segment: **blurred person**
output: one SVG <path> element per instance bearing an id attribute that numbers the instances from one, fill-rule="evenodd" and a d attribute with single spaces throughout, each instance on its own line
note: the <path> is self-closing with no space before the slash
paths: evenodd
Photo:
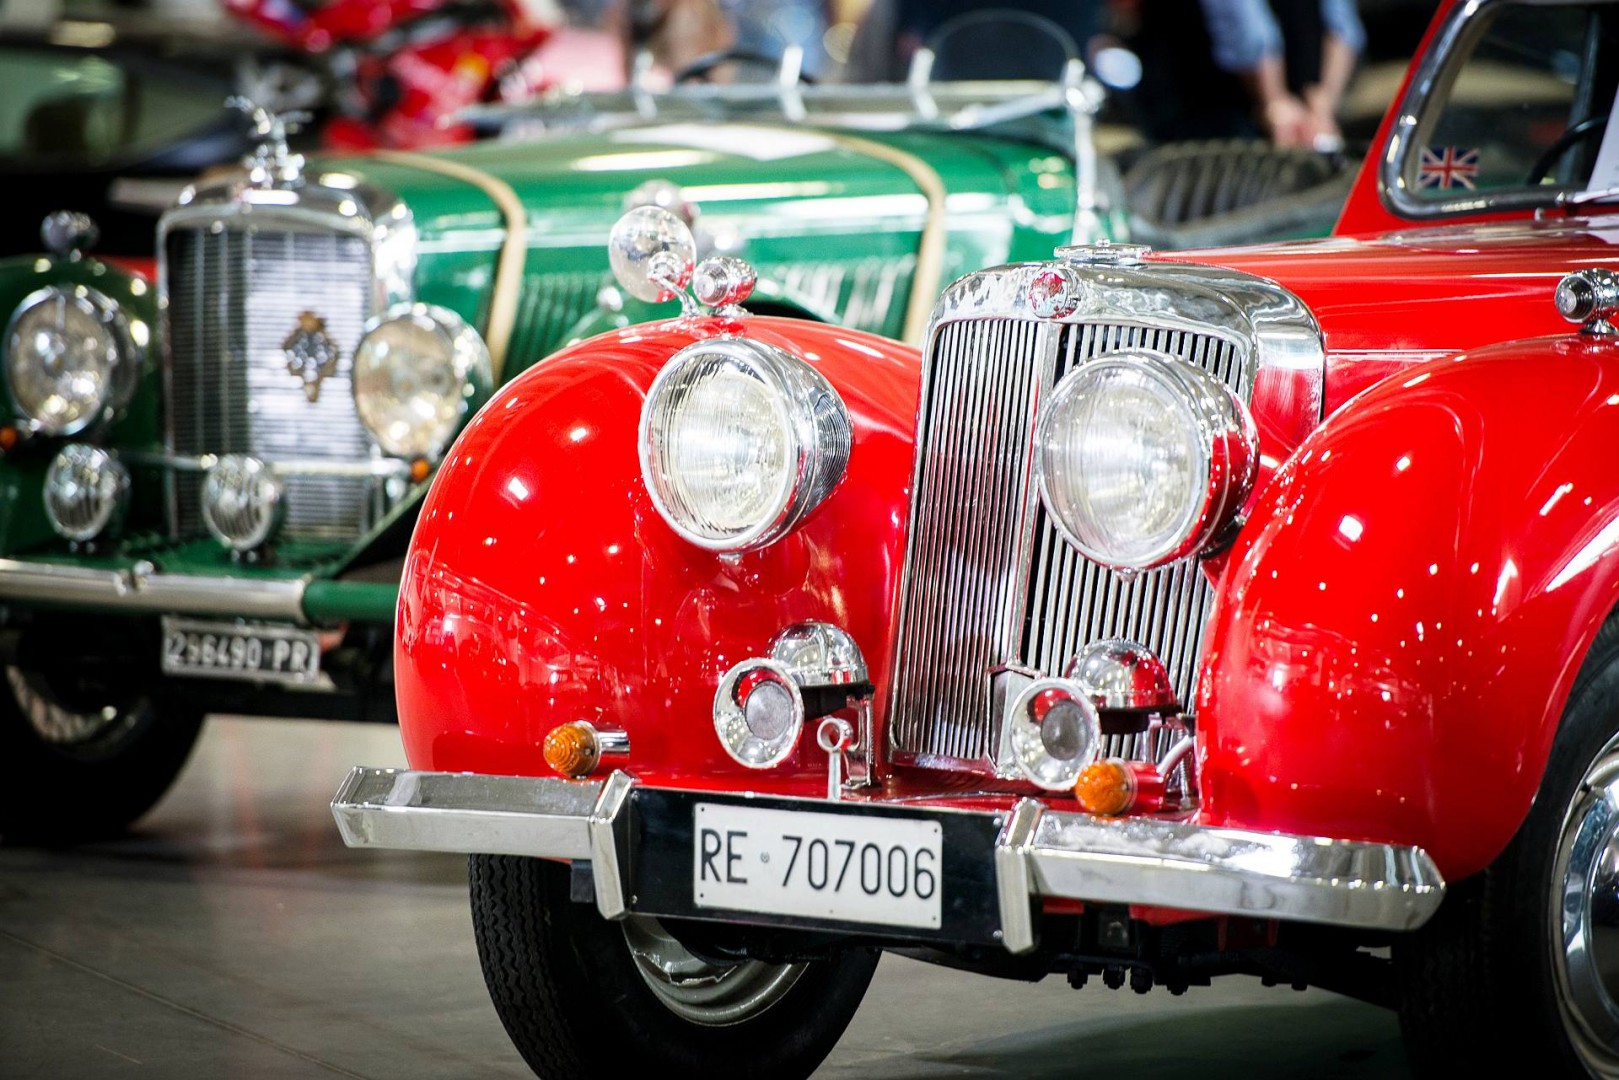
<path id="1" fill-rule="evenodd" d="M 873 0 L 852 43 L 844 79 L 851 83 L 894 82 L 905 81 L 913 55 L 949 20 L 969 13 L 999 9 L 1039 16 L 1065 31 L 1084 57 L 1088 43 L 1105 28 L 1103 0 L 1011 0 L 999 3 L 976 0 Z M 996 55 L 996 49 L 981 47 L 971 70 L 936 70 L 937 78 L 1055 78 L 1059 71 L 1025 70 L 1034 61 L 1033 57 Z"/>
<path id="2" fill-rule="evenodd" d="M 736 32 L 717 0 L 625 0 L 623 29 L 628 41 L 626 53 L 638 67 L 637 77 L 644 85 L 655 88 L 665 87 L 695 61 L 710 54 L 730 49 L 736 45 Z"/>
<path id="3" fill-rule="evenodd" d="M 767 58 L 778 58 L 788 46 L 796 45 L 803 49 L 803 74 L 816 80 L 825 76 L 831 64 L 824 43 L 828 22 L 825 5 L 818 0 L 720 0 L 720 6 L 732 23 L 736 49 Z"/>
<path id="4" fill-rule="evenodd" d="M 1280 145 L 1337 150 L 1343 146 L 1336 115 L 1366 36 L 1353 0 L 1197 0 L 1141 0 L 1135 45 L 1143 63 L 1143 79 L 1136 101 L 1149 136 L 1156 140 L 1263 136 Z"/>

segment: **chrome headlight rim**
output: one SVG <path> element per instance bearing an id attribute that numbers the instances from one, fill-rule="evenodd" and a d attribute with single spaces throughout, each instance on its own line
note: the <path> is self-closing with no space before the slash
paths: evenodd
<path id="1" fill-rule="evenodd" d="M 738 663 L 725 673 L 717 686 L 713 709 L 715 730 L 722 746 L 733 760 L 747 768 L 763 770 L 777 767 L 789 758 L 797 748 L 806 719 L 806 711 L 802 693 L 792 671 L 784 664 L 773 659 L 753 658 Z M 783 696 L 787 710 L 782 730 L 772 735 L 762 735 L 755 732 L 747 720 L 747 697 L 767 686 Z M 744 686 L 745 680 L 755 684 L 750 687 Z"/>
<path id="2" fill-rule="evenodd" d="M 1045 791 L 1064 791 L 1073 787 L 1084 767 L 1098 759 L 1103 744 L 1099 715 L 1084 690 L 1069 679 L 1045 677 L 1031 681 L 1015 698 L 1007 715 L 1007 737 L 1017 775 Z M 1074 738 L 1073 754 L 1060 758 L 1048 744 L 1046 725 L 1051 714 L 1058 708 L 1064 709 L 1070 730 L 1064 733 Z"/>
<path id="3" fill-rule="evenodd" d="M 2 377 L 9 405 L 15 417 L 36 434 L 54 437 L 71 437 L 116 420 L 132 398 L 142 372 L 146 369 L 148 349 L 135 341 L 128 318 L 116 301 L 93 286 L 52 284 L 36 289 L 25 296 L 11 312 L 2 339 L 5 349 Z M 71 304 L 90 316 L 108 332 L 113 352 L 107 371 L 107 393 L 78 419 L 59 425 L 48 423 L 31 413 L 17 397 L 12 376 L 12 364 L 17 352 L 17 326 L 30 311 L 45 303 L 58 301 Z"/>
<path id="4" fill-rule="evenodd" d="M 783 538 L 830 495 L 846 472 L 852 444 L 852 425 L 846 404 L 827 378 L 807 361 L 781 348 L 748 338 L 729 337 L 696 342 L 677 351 L 662 367 L 647 391 L 637 430 L 637 447 L 643 482 L 662 520 L 683 539 L 700 548 L 722 554 L 759 550 Z M 769 512 L 749 527 L 721 535 L 697 529 L 684 519 L 665 493 L 654 439 L 659 405 L 694 365 L 716 354 L 740 366 L 772 391 L 772 411 L 792 442 L 793 464 L 772 493 Z"/>
<path id="5" fill-rule="evenodd" d="M 1034 473 L 1038 495 L 1048 516 L 1063 539 L 1089 560 L 1115 571 L 1138 572 L 1159 568 L 1205 552 L 1226 532 L 1252 492 L 1260 457 L 1257 430 L 1252 414 L 1231 389 L 1204 370 L 1170 354 L 1148 349 L 1127 349 L 1098 356 L 1075 367 L 1061 379 L 1040 411 L 1035 434 Z M 1199 453 L 1193 490 L 1201 492 L 1196 503 L 1181 514 L 1181 526 L 1145 554 L 1128 560 L 1084 540 L 1056 508 L 1046 458 L 1050 429 L 1075 398 L 1091 389 L 1093 381 L 1113 369 L 1145 375 L 1171 391 L 1172 399 L 1185 410 L 1181 418 L 1192 427 Z"/>
<path id="6" fill-rule="evenodd" d="M 438 305 L 406 301 L 394 304 L 367 320 L 351 355 L 350 372 L 351 399 L 368 438 L 386 455 L 407 460 L 424 459 L 435 462 L 441 459 L 470 414 L 489 397 L 493 381 L 493 365 L 487 344 L 479 332 L 457 313 Z M 373 334 L 386 325 L 406 320 L 447 340 L 451 373 L 460 382 L 461 392 L 453 400 L 453 415 L 451 420 L 424 442 L 409 444 L 395 441 L 374 429 L 367 417 L 362 398 L 360 368 L 362 351 Z"/>

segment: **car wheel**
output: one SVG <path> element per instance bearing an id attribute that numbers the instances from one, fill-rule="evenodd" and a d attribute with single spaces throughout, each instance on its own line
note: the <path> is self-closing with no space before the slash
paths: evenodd
<path id="1" fill-rule="evenodd" d="M 781 1080 L 808 1076 L 832 1048 L 849 1023 L 872 977 L 879 955 L 876 950 L 852 949 L 804 963 L 712 963 L 687 950 L 657 919 L 633 916 L 613 923 L 601 918 L 593 905 L 571 901 L 567 865 L 513 856 L 473 855 L 469 863 L 473 925 L 482 968 L 496 1011 L 527 1064 L 544 1080 L 632 1075 L 639 1065 L 661 1078 L 764 1077 Z"/>
<path id="2" fill-rule="evenodd" d="M 1619 619 L 1610 619 L 1603 627 L 1576 680 L 1531 812 L 1507 849 L 1481 876 L 1453 885 L 1436 917 L 1420 930 L 1395 942 L 1402 1033 L 1412 1060 L 1419 1070 L 1518 1065 L 1557 1075 L 1619 1078 Z"/>
<path id="3" fill-rule="evenodd" d="M 25 668 L 7 666 L 0 670 L 4 685 L 0 685 L 0 836 L 7 840 L 59 843 L 91 839 L 118 831 L 145 813 L 170 788 L 196 741 L 203 718 L 197 710 L 161 707 L 149 694 L 114 695 Z"/>

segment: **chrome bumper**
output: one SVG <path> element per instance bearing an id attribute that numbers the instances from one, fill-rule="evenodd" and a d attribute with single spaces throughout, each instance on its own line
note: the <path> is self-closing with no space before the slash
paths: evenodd
<path id="1" fill-rule="evenodd" d="M 1008 814 L 993 815 L 1001 824 L 993 855 L 1003 943 L 1014 954 L 1035 946 L 1031 896 L 1159 906 L 1221 914 L 1396 931 L 1416 929 L 1437 911 L 1446 885 L 1432 861 L 1421 848 L 1219 828 L 1149 819 L 1105 819 L 1050 809 L 1035 799 L 1024 799 Z M 338 790 L 331 807 L 346 844 L 352 846 L 592 860 L 598 909 L 613 919 L 627 912 L 613 829 L 636 782 L 622 771 L 592 782 L 409 771 L 355 767 Z M 804 798 L 805 811 L 825 804 Z"/>
<path id="2" fill-rule="evenodd" d="M 26 602 L 90 606 L 140 613 L 261 618 L 304 622 L 303 601 L 306 583 L 303 579 L 268 580 L 252 578 L 158 573 L 150 563 L 142 562 L 127 570 L 104 570 L 0 558 L 0 602 Z"/>

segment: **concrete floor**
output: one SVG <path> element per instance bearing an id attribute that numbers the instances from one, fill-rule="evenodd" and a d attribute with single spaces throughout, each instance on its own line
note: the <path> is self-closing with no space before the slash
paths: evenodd
<path id="1" fill-rule="evenodd" d="M 0 1077 L 62 1080 L 146 1076 L 166 1078 L 487 1078 L 528 1076 L 487 1000 L 474 952 L 460 857 L 345 850 L 326 804 L 350 764 L 403 764 L 395 730 L 385 727 L 214 718 L 177 787 L 128 837 L 66 852 L 0 848 Z M 1079 1073 L 1150 1078 L 1406 1077 L 1393 1016 L 1332 994 L 1263 988 L 1251 980 L 1233 980 L 1177 998 L 1089 988 L 1076 993 L 1058 978 L 1034 985 L 1003 983 L 887 957 L 855 1022 L 817 1076 L 832 1078 L 1067 1077 Z"/>

